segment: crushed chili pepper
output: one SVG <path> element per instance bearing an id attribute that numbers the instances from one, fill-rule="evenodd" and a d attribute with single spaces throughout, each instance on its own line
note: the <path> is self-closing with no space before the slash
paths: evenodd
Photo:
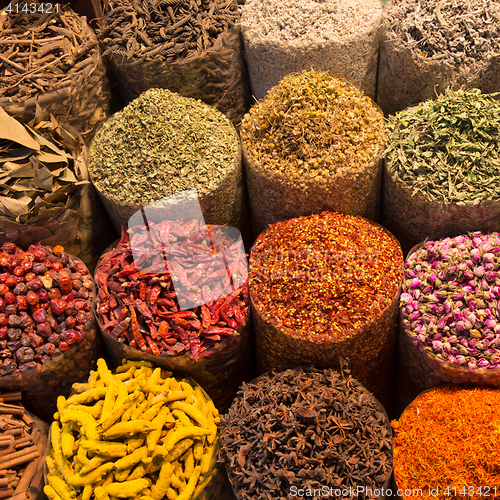
<path id="1" fill-rule="evenodd" d="M 96 311 L 103 331 L 131 347 L 150 354 L 174 356 L 189 353 L 197 360 L 206 355 L 216 342 L 239 334 L 248 317 L 249 307 L 246 289 L 248 285 L 246 256 L 236 241 L 225 234 L 222 226 L 210 225 L 195 221 L 164 221 L 158 224 L 151 222 L 146 226 L 136 226 L 123 231 L 121 239 L 116 248 L 104 254 L 96 269 L 95 278 L 98 289 L 96 301 Z"/>
<path id="2" fill-rule="evenodd" d="M 259 236 L 252 249 L 249 266 L 249 287 L 257 340 L 257 362 L 260 373 L 275 366 L 282 369 L 312 362 L 320 368 L 335 368 L 339 355 L 350 357 L 353 374 L 385 404 L 389 404 L 388 397 L 396 338 L 396 324 L 399 290 L 403 277 L 403 255 L 398 241 L 384 229 L 363 218 L 335 212 L 324 212 L 274 224 Z"/>
<path id="3" fill-rule="evenodd" d="M 456 498 L 480 499 L 484 497 L 498 498 L 500 494 L 500 455 L 497 450 L 500 431 L 500 390 L 484 388 L 469 388 L 461 386 L 449 386 L 434 389 L 424 392 L 409 405 L 398 420 L 391 423 L 395 433 L 394 448 L 394 471 L 397 487 L 404 492 L 421 490 L 420 496 L 446 500 Z M 402 495 L 404 500 L 411 497 Z"/>

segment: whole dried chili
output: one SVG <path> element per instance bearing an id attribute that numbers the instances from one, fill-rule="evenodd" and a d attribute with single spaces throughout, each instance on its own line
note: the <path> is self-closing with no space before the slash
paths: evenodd
<path id="1" fill-rule="evenodd" d="M 147 226 L 135 226 L 122 233 L 122 237 L 116 248 L 103 256 L 96 270 L 95 277 L 98 288 L 96 310 L 103 331 L 134 348 L 150 354 L 174 356 L 189 353 L 198 361 L 220 340 L 239 334 L 248 317 L 247 266 L 245 255 L 230 237 L 225 236 L 222 226 L 206 226 L 196 221 L 164 221 L 158 224 L 149 221 Z"/>
<path id="2" fill-rule="evenodd" d="M 421 394 L 408 406 L 399 419 L 391 424 L 395 432 L 394 447 L 394 471 L 397 487 L 408 494 L 402 495 L 404 499 L 416 496 L 415 491 L 419 491 L 418 496 L 444 499 L 457 498 L 498 498 L 500 494 L 500 456 L 498 452 L 498 442 L 500 430 L 500 391 L 493 389 L 450 386 L 430 390 Z"/>

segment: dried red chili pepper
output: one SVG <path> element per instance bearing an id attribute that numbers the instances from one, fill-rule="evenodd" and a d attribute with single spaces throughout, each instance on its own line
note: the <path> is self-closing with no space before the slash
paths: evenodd
<path id="1" fill-rule="evenodd" d="M 221 226 L 204 226 L 196 221 L 182 222 L 165 221 L 157 225 L 150 222 L 147 226 L 136 226 L 123 233 L 117 247 L 103 256 L 96 270 L 95 277 L 98 290 L 96 309 L 103 330 L 120 341 L 127 343 L 132 347 L 153 352 L 158 348 L 160 354 L 184 354 L 190 352 L 197 360 L 206 351 L 215 346 L 218 340 L 238 333 L 248 320 L 249 298 L 244 286 L 235 289 L 231 287 L 230 275 L 224 260 L 228 254 L 218 256 L 214 252 L 214 247 L 229 248 L 234 256 L 233 268 L 238 270 L 238 274 L 232 277 L 237 283 L 246 283 L 247 261 L 243 252 L 238 253 L 230 246 L 236 243 L 222 234 Z M 215 325 L 220 330 L 221 336 L 217 332 L 209 337 L 205 332 Z M 217 245 L 207 244 L 210 234 Z M 127 317 L 130 322 L 128 326 L 123 322 Z"/>

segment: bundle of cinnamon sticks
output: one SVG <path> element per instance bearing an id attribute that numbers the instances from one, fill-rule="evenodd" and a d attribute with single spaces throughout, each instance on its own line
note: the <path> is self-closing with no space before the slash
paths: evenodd
<path id="1" fill-rule="evenodd" d="M 10 404 L 21 400 L 21 392 L 0 393 L 0 499 L 23 500 L 32 500 L 39 496 L 43 483 L 43 457 L 47 439 L 47 435 L 43 428 L 37 424 L 20 404 Z"/>

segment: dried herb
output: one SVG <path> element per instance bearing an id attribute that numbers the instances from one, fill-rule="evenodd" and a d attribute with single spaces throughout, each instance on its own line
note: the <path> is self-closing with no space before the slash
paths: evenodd
<path id="1" fill-rule="evenodd" d="M 327 208 L 353 214 L 376 218 L 378 211 L 381 164 L 378 158 L 385 141 L 383 114 L 375 108 L 370 99 L 348 83 L 332 78 L 327 74 L 312 71 L 285 77 L 279 85 L 270 90 L 265 99 L 254 106 L 241 123 L 241 136 L 248 158 L 247 169 L 250 199 L 256 229 L 260 232 L 269 224 L 283 219 L 321 211 Z"/>
<path id="2" fill-rule="evenodd" d="M 319 489 L 357 491 L 360 499 L 370 497 L 369 491 L 386 487 L 392 472 L 392 437 L 387 416 L 376 399 L 358 382 L 352 377 L 344 364 L 342 374 L 331 370 L 290 370 L 268 373 L 248 384 L 243 385 L 227 414 L 221 416 L 221 447 L 229 478 L 238 499 L 289 499 L 297 489 L 314 491 Z M 360 485 L 362 491 L 356 489 Z"/>
<path id="3" fill-rule="evenodd" d="M 364 219 L 338 213 L 324 212 L 318 215 L 298 218 L 272 225 L 257 238 L 251 253 L 249 267 L 249 288 L 256 326 L 257 356 L 260 370 L 265 371 L 275 366 L 283 368 L 306 362 L 314 363 L 319 367 L 332 367 L 339 354 L 350 357 L 353 374 L 380 398 L 385 405 L 389 402 L 390 373 L 396 335 L 394 327 L 397 313 L 399 287 L 403 276 L 403 256 L 398 242 L 382 228 Z"/>
<path id="4" fill-rule="evenodd" d="M 411 48 L 426 59 L 453 66 L 475 65 L 479 61 L 486 59 L 489 55 L 500 51 L 500 7 L 498 3 L 487 0 L 470 0 L 466 1 L 446 0 L 399 0 L 392 4 L 386 15 L 385 24 L 387 29 L 400 40 L 400 43 Z"/>
<path id="5" fill-rule="evenodd" d="M 396 484 L 399 489 L 414 492 L 410 495 L 403 494 L 404 500 L 416 496 L 443 499 L 498 497 L 500 490 L 498 440 L 500 413 L 500 391 L 491 389 L 475 389 L 455 387 L 443 387 L 423 393 L 407 408 L 399 420 L 392 423 L 395 432 L 394 445 L 394 471 Z"/>
<path id="6" fill-rule="evenodd" d="M 139 62 L 146 61 L 172 61 L 205 51 L 211 48 L 221 33 L 226 32 L 236 24 L 240 17 L 237 0 L 228 0 L 220 2 L 216 0 L 199 0 L 195 2 L 186 0 L 169 0 L 134 2 L 127 0 L 113 1 L 109 1 L 110 9 L 102 21 L 99 37 L 107 49 L 104 53 Z"/>
<path id="7" fill-rule="evenodd" d="M 28 4 L 19 2 L 19 14 L 13 9 L 9 15 L 4 9 L 0 26 L 0 104 L 9 114 L 24 117 L 26 122 L 32 119 L 37 104 L 63 121 L 75 127 L 87 141 L 91 139 L 98 125 L 105 119 L 109 112 L 110 93 L 105 67 L 101 59 L 96 36 L 83 17 L 78 16 L 66 5 L 58 3 L 57 13 L 53 5 L 34 0 L 29 2 L 28 13 L 20 9 Z"/>
<path id="8" fill-rule="evenodd" d="M 207 223 L 230 224 L 238 208 L 233 206 L 233 198 L 240 204 L 243 196 L 241 181 L 241 154 L 238 136 L 230 121 L 219 111 L 199 101 L 181 96 L 166 89 L 150 89 L 107 120 L 96 135 L 91 145 L 89 155 L 89 169 L 92 180 L 99 192 L 103 195 L 115 224 L 119 229 L 139 208 L 170 195 L 188 189 L 195 189 L 199 192 Z"/>
<path id="9" fill-rule="evenodd" d="M 497 99 L 498 94 L 483 94 L 477 89 L 463 91 L 449 92 L 435 100 L 430 100 L 391 116 L 387 124 L 388 142 L 384 155 L 387 160 L 388 171 L 399 181 L 406 184 L 412 188 L 412 194 L 421 193 L 430 199 L 444 202 L 471 203 L 479 204 L 483 201 L 498 199 L 498 186 L 500 182 L 500 104 Z"/>
<path id="10" fill-rule="evenodd" d="M 106 333 L 138 350 L 152 354 L 174 356 L 190 352 L 197 361 L 204 356 L 209 356 L 218 343 L 227 344 L 226 339 L 237 336 L 248 320 L 247 273 L 245 254 L 216 226 L 203 226 L 196 221 L 165 221 L 157 225 L 149 221 L 147 232 L 143 226 L 131 227 L 128 232 L 123 231 L 122 238 L 117 247 L 104 255 L 96 271 L 96 280 L 98 287 L 96 310 L 103 329 Z M 226 268 L 225 259 L 229 262 L 231 272 Z"/>

